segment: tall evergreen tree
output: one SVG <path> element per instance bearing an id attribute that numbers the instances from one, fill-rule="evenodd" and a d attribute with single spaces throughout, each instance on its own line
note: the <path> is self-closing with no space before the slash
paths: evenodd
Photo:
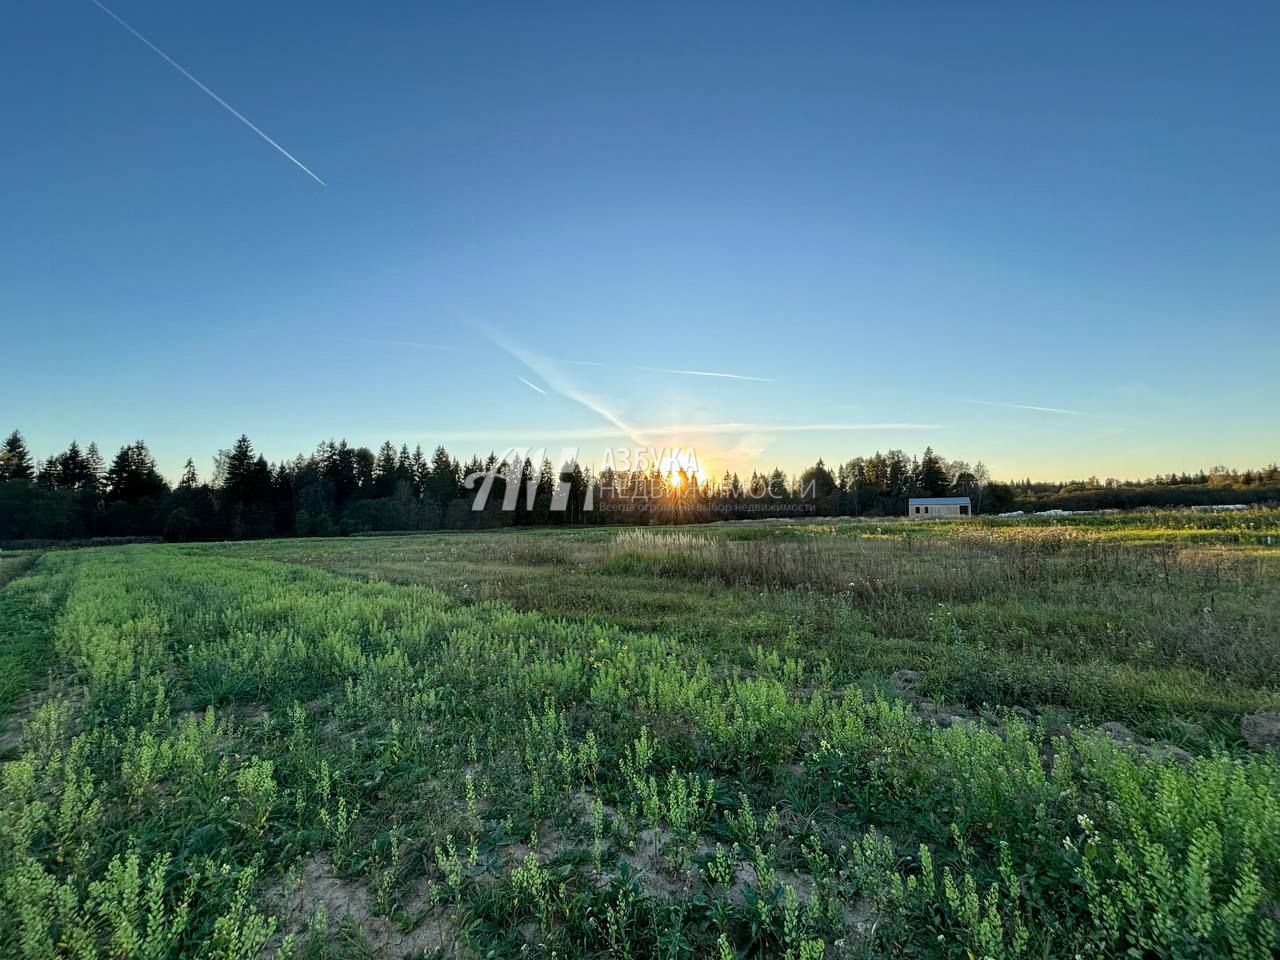
<path id="1" fill-rule="evenodd" d="M 430 472 L 430 466 L 423 453 L 421 445 L 416 445 L 411 460 L 410 470 L 414 491 L 420 497 L 426 494 L 427 490 Z"/>
<path id="2" fill-rule="evenodd" d="M 101 495 L 104 485 L 104 474 L 105 464 L 96 442 L 90 442 L 86 450 L 85 458 L 87 471 L 87 485 L 96 494 Z"/>
<path id="3" fill-rule="evenodd" d="M 57 488 L 59 472 L 59 459 L 55 456 L 49 456 L 41 465 L 36 477 L 36 484 L 45 490 L 53 490 Z"/>
<path id="4" fill-rule="evenodd" d="M 88 461 L 80 449 L 77 442 L 73 440 L 66 451 L 58 458 L 56 486 L 61 489 L 76 491 L 81 489 L 89 483 L 90 475 Z"/>
<path id="5" fill-rule="evenodd" d="M 937 497 L 946 495 L 950 486 L 951 481 L 941 460 L 934 452 L 931 447 L 926 447 L 916 471 L 916 484 L 928 496 Z"/>
<path id="6" fill-rule="evenodd" d="M 431 497 L 443 511 L 450 502 L 459 496 L 461 483 L 460 468 L 456 461 L 441 444 L 435 449 L 431 461 L 428 489 Z"/>
<path id="7" fill-rule="evenodd" d="M 15 429 L 5 440 L 0 449 L 0 480 L 31 480 L 34 476 L 34 467 L 25 440 L 20 432 Z"/>
<path id="8" fill-rule="evenodd" d="M 412 489 L 414 482 L 414 475 L 411 457 L 407 444 L 402 444 L 399 450 L 395 475 L 397 484 L 406 483 Z"/>
<path id="9" fill-rule="evenodd" d="M 242 434 L 236 441 L 231 450 L 227 452 L 223 461 L 220 485 L 226 499 L 230 502 L 237 502 L 245 500 L 245 492 L 255 460 L 252 444 L 247 435 Z"/>
<path id="10" fill-rule="evenodd" d="M 551 497 L 557 485 L 558 479 L 550 460 L 545 455 L 539 468 L 537 492 L 539 496 Z"/>
<path id="11" fill-rule="evenodd" d="M 397 479 L 398 461 L 396 450 L 391 441 L 384 441 L 379 450 L 373 468 L 373 495 L 380 498 L 389 497 L 394 491 Z"/>
<path id="12" fill-rule="evenodd" d="M 132 444 L 122 447 L 114 459 L 106 474 L 106 481 L 109 500 L 135 504 L 145 498 L 157 498 L 168 491 L 168 485 L 158 471 L 154 460 L 144 442 L 139 440 Z"/>

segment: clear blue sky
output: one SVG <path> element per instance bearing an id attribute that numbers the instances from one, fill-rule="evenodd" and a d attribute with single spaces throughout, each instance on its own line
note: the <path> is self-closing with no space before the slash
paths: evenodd
<path id="1" fill-rule="evenodd" d="M 1135 476 L 1226 463 L 1249 466 L 1280 458 L 1276 381 L 1280 363 L 1280 9 L 1276 4 L 1028 4 L 382 3 L 108 0 L 108 6 L 328 184 L 321 185 L 88 0 L 49 0 L 14 7 L 0 36 L 0 198 L 0 431 L 20 427 L 39 457 L 93 438 L 106 452 L 142 436 L 172 476 L 190 454 L 207 476 L 212 453 L 245 431 L 274 460 L 342 435 L 359 444 L 444 442 L 457 454 L 580 442 L 586 459 L 633 441 L 695 448 L 708 466 L 800 466 L 895 447 L 987 462 L 997 477 Z M 759 381 L 641 370 L 728 372 Z"/>

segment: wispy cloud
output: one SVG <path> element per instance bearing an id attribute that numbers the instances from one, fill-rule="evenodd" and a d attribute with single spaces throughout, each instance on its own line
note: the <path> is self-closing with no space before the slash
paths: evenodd
<path id="1" fill-rule="evenodd" d="M 240 121 L 266 142 L 314 180 L 325 187 L 326 183 L 300 161 L 208 87 L 189 72 L 127 22 L 98 0 L 90 1 L 104 12 Z"/>
<path id="2" fill-rule="evenodd" d="M 616 431 L 604 435 L 611 436 L 625 436 L 637 445 L 644 446 L 648 444 L 642 435 L 620 418 L 604 401 L 580 387 L 563 368 L 563 363 L 538 353 L 513 342 L 499 333 L 480 327 L 481 331 L 490 341 L 536 374 L 554 393 L 579 404 L 599 416 L 611 425 Z"/>
<path id="3" fill-rule="evenodd" d="M 649 372 L 693 376 L 771 383 L 776 382 L 775 379 L 731 373 L 667 368 L 658 368 L 639 365 L 638 369 Z"/>
<path id="4" fill-rule="evenodd" d="M 649 425 L 625 429 L 608 426 L 589 426 L 547 429 L 533 428 L 489 429 L 466 431 L 435 431 L 430 435 L 461 439 L 490 440 L 506 440 L 516 438 L 528 438 L 529 443 L 546 440 L 601 439 L 629 437 L 635 432 L 646 436 L 670 438 L 696 435 L 771 434 L 786 432 L 922 431 L 945 429 L 941 425 L 909 422 L 863 423 L 859 422 L 839 423 L 767 423 L 734 421 L 725 422 L 690 424 L 667 424 Z"/>
<path id="5" fill-rule="evenodd" d="M 965 403 L 1025 410 L 1063 415 L 1078 416 L 1088 416 L 1083 412 L 1074 410 L 1044 406 L 1007 402 L 973 399 L 964 399 Z"/>
<path id="6" fill-rule="evenodd" d="M 545 395 L 546 391 L 531 382 L 523 377 L 517 376 L 518 380 L 536 392 Z"/>
<path id="7" fill-rule="evenodd" d="M 729 422 L 677 424 L 641 428 L 647 433 L 662 434 L 715 434 L 789 432 L 795 431 L 810 432 L 887 431 L 900 430 L 938 430 L 940 425 L 908 422 L 879 422 L 875 423 L 855 422 L 815 423 L 788 423 L 742 422 Z"/>

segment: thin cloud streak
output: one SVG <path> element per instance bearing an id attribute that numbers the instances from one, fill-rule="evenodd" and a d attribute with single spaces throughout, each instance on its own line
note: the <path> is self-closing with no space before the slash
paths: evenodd
<path id="1" fill-rule="evenodd" d="M 546 391 L 531 382 L 523 377 L 517 376 L 518 380 L 533 390 L 540 394 L 545 395 Z"/>
<path id="2" fill-rule="evenodd" d="M 964 399 L 966 403 L 1050 413 L 1062 415 L 1081 416 L 1088 416 L 1080 411 L 1036 405 L 974 399 Z"/>
<path id="3" fill-rule="evenodd" d="M 328 185 L 300 161 L 228 103 L 174 60 L 137 30 L 98 0 L 90 0 L 93 4 L 103 11 L 195 85 L 254 132 L 261 138 L 322 186 Z"/>
<path id="4" fill-rule="evenodd" d="M 688 434 L 714 435 L 723 434 L 792 432 L 847 432 L 858 431 L 931 430 L 946 429 L 940 425 L 917 423 L 824 423 L 800 424 L 733 422 L 655 425 L 635 428 L 635 432 L 646 435 L 661 436 Z M 631 436 L 630 432 L 611 427 L 593 426 L 592 427 L 543 429 L 532 428 L 506 429 L 490 429 L 471 431 L 435 431 L 430 435 L 461 439 L 508 439 L 519 436 L 528 437 L 532 440 L 605 439 Z"/>
<path id="5" fill-rule="evenodd" d="M 941 428 L 936 424 L 906 423 L 899 422 L 887 423 L 821 423 L 799 424 L 740 422 L 723 422 L 704 424 L 683 424 L 649 427 L 643 428 L 646 433 L 691 433 L 718 434 L 756 432 L 831 432 L 889 430 L 928 430 Z"/>
<path id="6" fill-rule="evenodd" d="M 519 346 L 493 331 L 481 328 L 482 333 L 499 348 L 523 364 L 542 379 L 553 392 L 577 403 L 604 419 L 619 431 L 604 434 L 608 436 L 625 436 L 640 446 L 647 446 L 647 441 L 600 400 L 592 395 L 581 390 L 565 372 L 557 361 Z"/>
<path id="7" fill-rule="evenodd" d="M 667 368 L 657 368 L 640 365 L 637 369 L 650 372 L 727 379 L 771 383 L 777 382 L 774 379 L 730 373 Z"/>

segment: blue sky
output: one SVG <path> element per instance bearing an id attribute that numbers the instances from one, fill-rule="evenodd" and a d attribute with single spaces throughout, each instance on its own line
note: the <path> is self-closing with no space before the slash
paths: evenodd
<path id="1" fill-rule="evenodd" d="M 996 477 L 1123 476 L 1275 460 L 1280 316 L 1279 8 L 1272 4 L 1104 4 L 1034 9 L 1024 4 L 469 4 L 112 0 L 111 9 L 326 182 L 323 187 L 88 0 L 52 0 L 15 9 L 0 39 L 0 109 L 7 129 L 0 155 L 1 430 L 20 427 L 39 456 L 94 439 L 106 452 L 142 436 L 171 476 L 190 455 L 207 476 L 212 453 L 246 431 L 272 460 L 291 456 L 328 437 L 446 445 L 457 454 L 578 443 L 589 462 L 617 445 L 693 446 L 706 469 L 801 466 L 894 447 L 986 462 Z M 699 376 L 665 370 L 729 373 L 757 379 Z"/>

